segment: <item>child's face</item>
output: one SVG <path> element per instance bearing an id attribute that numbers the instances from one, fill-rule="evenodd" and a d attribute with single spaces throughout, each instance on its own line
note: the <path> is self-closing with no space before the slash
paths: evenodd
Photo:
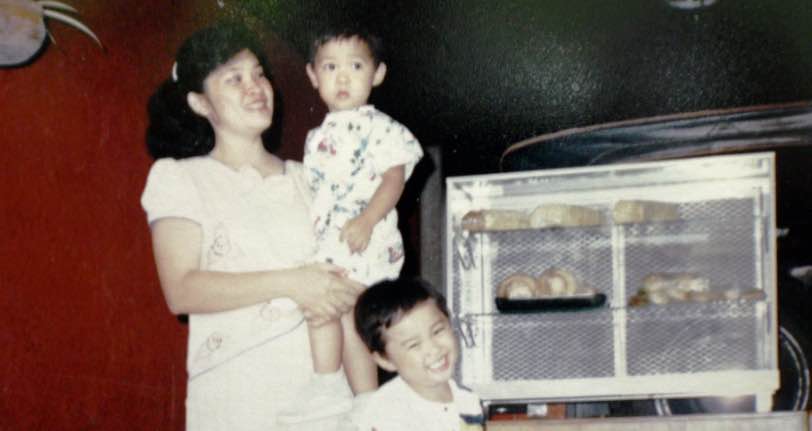
<path id="1" fill-rule="evenodd" d="M 397 373 L 419 394 L 426 399 L 437 401 L 449 401 L 450 393 L 449 380 L 452 376 L 455 364 L 458 357 L 458 348 L 456 339 L 448 317 L 440 311 L 433 300 L 427 300 L 417 305 L 398 321 L 384 332 L 385 348 L 385 356 L 376 352 L 373 356 L 378 364 L 383 368 Z"/>
<path id="2" fill-rule="evenodd" d="M 367 44 L 358 38 L 354 37 L 347 39 L 339 39 L 330 41 L 321 46 L 317 52 L 313 63 L 307 65 L 306 70 L 313 86 L 318 92 L 330 111 L 337 111 L 357 108 L 366 104 L 372 89 L 383 81 L 386 71 L 386 64 L 380 63 L 376 66 Z"/>

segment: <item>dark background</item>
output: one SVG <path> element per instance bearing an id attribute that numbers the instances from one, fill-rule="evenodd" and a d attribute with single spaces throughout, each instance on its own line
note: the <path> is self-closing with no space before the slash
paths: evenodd
<path id="1" fill-rule="evenodd" d="M 389 47 L 389 76 L 372 101 L 410 127 L 425 145 L 442 145 L 448 175 L 496 172 L 500 153 L 510 144 L 536 135 L 573 127 L 662 114 L 800 100 L 812 98 L 812 2 L 805 0 L 758 1 L 754 0 L 721 0 L 705 8 L 685 10 L 673 7 L 665 0 L 637 0 L 451 1 L 447 0 L 303 2 L 293 1 L 244 1 L 245 11 L 260 17 L 264 24 L 305 53 L 310 30 L 327 23 L 362 22 L 381 35 Z"/>

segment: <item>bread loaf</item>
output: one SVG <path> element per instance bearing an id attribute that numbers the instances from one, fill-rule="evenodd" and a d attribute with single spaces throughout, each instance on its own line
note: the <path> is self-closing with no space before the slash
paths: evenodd
<path id="1" fill-rule="evenodd" d="M 509 276 L 500 283 L 497 290 L 497 296 L 502 298 L 511 299 L 531 299 L 538 296 L 538 285 L 536 279 L 526 274 L 519 273 Z"/>
<path id="2" fill-rule="evenodd" d="M 476 211 L 470 211 L 463 216 L 461 223 L 463 229 L 476 232 L 487 231 L 497 231 L 523 229 L 529 228 L 527 212 L 515 210 L 478 210 Z"/>
<path id="3" fill-rule="evenodd" d="M 538 205 L 530 214 L 529 223 L 531 228 L 562 227 L 589 226 L 598 225 L 602 223 L 602 216 L 600 211 L 588 207 L 554 203 Z"/>
<path id="4" fill-rule="evenodd" d="M 620 200 L 615 205 L 613 209 L 613 219 L 615 223 L 635 223 L 661 221 L 671 221 L 679 219 L 679 209 L 677 204 L 656 201 L 636 200 Z"/>

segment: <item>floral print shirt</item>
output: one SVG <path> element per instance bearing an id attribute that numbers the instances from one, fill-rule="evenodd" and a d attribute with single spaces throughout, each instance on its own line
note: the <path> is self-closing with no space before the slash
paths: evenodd
<path id="1" fill-rule="evenodd" d="M 369 104 L 355 109 L 328 113 L 320 126 L 310 131 L 306 139 L 303 163 L 307 182 L 313 197 L 311 216 L 317 240 L 321 244 L 337 237 L 346 222 L 361 214 L 382 181 L 382 174 L 392 167 L 404 165 L 407 180 L 423 154 L 419 143 L 407 128 Z M 369 248 L 371 254 L 376 250 L 375 245 L 392 241 L 393 236 L 397 236 L 397 244 L 386 245 L 377 255 L 384 256 L 392 250 L 402 250 L 397 224 L 397 212 L 393 209 L 374 229 Z"/>

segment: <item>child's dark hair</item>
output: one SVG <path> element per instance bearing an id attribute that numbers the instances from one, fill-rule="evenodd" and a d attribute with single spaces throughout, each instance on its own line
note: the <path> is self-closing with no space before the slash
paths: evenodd
<path id="1" fill-rule="evenodd" d="M 327 43 L 334 41 L 347 40 L 356 38 L 365 43 L 369 49 L 374 62 L 375 66 L 385 61 L 385 51 L 382 40 L 377 35 L 362 27 L 344 27 L 328 29 L 322 32 L 315 37 L 309 47 L 308 58 L 309 63 L 313 64 L 316 56 L 320 48 Z"/>
<path id="2" fill-rule="evenodd" d="M 371 352 L 384 353 L 385 348 L 384 331 L 399 322 L 401 318 L 416 306 L 426 301 L 432 300 L 445 316 L 449 316 L 445 298 L 428 283 L 420 278 L 401 278 L 379 282 L 373 285 L 361 294 L 357 300 L 354 311 L 354 319 L 357 331 L 364 342 Z"/>
<path id="3" fill-rule="evenodd" d="M 241 51 L 247 49 L 257 57 L 266 74 L 270 79 L 270 69 L 262 46 L 255 37 L 253 33 L 243 26 L 235 23 L 225 22 L 199 30 L 186 39 L 177 52 L 175 65 L 171 69 L 167 67 L 167 78 L 150 98 L 148 104 L 149 125 L 146 134 L 147 148 L 153 158 L 171 157 L 177 159 L 208 154 L 214 148 L 214 133 L 207 119 L 198 115 L 191 110 L 187 102 L 187 93 L 192 92 L 202 93 L 204 80 L 215 69 L 228 61 Z"/>

